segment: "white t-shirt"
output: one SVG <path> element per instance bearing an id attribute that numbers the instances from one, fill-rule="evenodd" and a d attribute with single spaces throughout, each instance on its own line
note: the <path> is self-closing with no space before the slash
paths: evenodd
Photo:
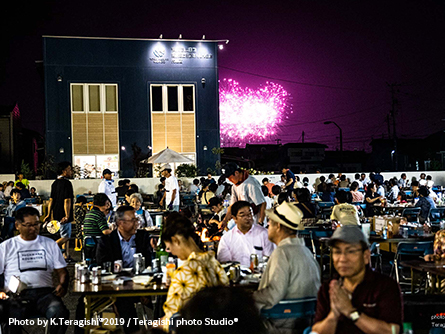
<path id="1" fill-rule="evenodd" d="M 422 186 L 426 186 L 427 184 L 427 180 L 425 179 L 420 179 L 419 181 L 419 185 Z"/>
<path id="2" fill-rule="evenodd" d="M 348 203 L 344 203 L 333 206 L 333 210 L 331 216 L 331 220 L 336 220 L 340 222 L 343 226 L 348 225 L 358 225 L 359 223 L 359 219 L 357 210 L 355 206 Z"/>
<path id="3" fill-rule="evenodd" d="M 434 181 L 430 180 L 427 180 L 426 184 L 427 188 L 432 189 L 433 185 L 434 185 Z"/>
<path id="4" fill-rule="evenodd" d="M 256 179 L 249 175 L 240 185 L 232 185 L 232 195 L 230 201 L 230 205 L 231 205 L 238 201 L 246 201 L 256 206 L 260 205 L 266 201 L 261 189 L 261 185 Z M 258 222 L 260 212 L 258 211 L 254 218 L 255 222 Z"/>
<path id="5" fill-rule="evenodd" d="M 98 188 L 98 193 L 104 193 L 107 195 L 111 202 L 113 208 L 116 207 L 117 201 L 117 196 L 116 198 L 117 193 L 115 189 L 114 182 L 114 180 L 111 180 L 103 179 Z"/>
<path id="6" fill-rule="evenodd" d="M 19 236 L 9 239 L 0 244 L 0 274 L 5 274 L 5 287 L 8 287 L 11 276 L 18 276 L 23 283 L 27 284 L 29 288 L 53 287 L 52 275 L 53 269 L 61 269 L 67 266 L 61 251 L 56 242 L 49 238 L 38 235 L 36 239 L 31 241 L 24 240 Z"/>
<path id="7" fill-rule="evenodd" d="M 173 189 L 174 191 L 176 188 L 176 193 L 175 198 L 172 204 L 176 206 L 180 206 L 180 200 L 179 187 L 177 179 L 175 176 L 171 175 L 170 177 L 166 178 L 165 183 L 166 196 L 165 203 L 167 207 L 170 203 L 172 198 Z"/>

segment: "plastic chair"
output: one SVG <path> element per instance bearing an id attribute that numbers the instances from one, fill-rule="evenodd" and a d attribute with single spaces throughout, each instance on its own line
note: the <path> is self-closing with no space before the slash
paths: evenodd
<path id="1" fill-rule="evenodd" d="M 410 242 L 408 241 L 406 242 L 401 242 L 398 244 L 396 253 L 394 259 L 392 270 L 395 272 L 396 280 L 399 284 L 406 284 L 413 278 L 404 276 L 402 271 L 403 267 L 399 263 L 402 259 L 402 257 L 414 258 L 418 259 L 420 255 L 422 258 L 427 254 L 433 253 L 433 241 Z M 400 282 L 400 278 L 401 278 L 407 282 Z"/>
<path id="2" fill-rule="evenodd" d="M 294 319 L 313 317 L 315 314 L 317 299 L 316 297 L 304 297 L 306 298 L 291 299 L 283 300 L 273 307 L 269 309 L 262 309 L 261 314 L 264 318 L 269 319 L 283 319 L 296 318 Z"/>
<path id="3" fill-rule="evenodd" d="M 334 202 L 318 202 L 318 205 L 320 209 L 321 218 L 323 218 L 324 219 L 329 217 L 332 212 L 332 209 L 335 204 Z"/>
<path id="4" fill-rule="evenodd" d="M 371 267 L 375 270 L 379 270 L 381 273 L 383 270 L 382 259 L 382 255 L 380 252 L 380 244 L 375 242 L 372 244 L 370 248 L 371 256 Z M 373 258 L 374 260 L 374 267 L 372 264 Z"/>
<path id="5" fill-rule="evenodd" d="M 402 217 L 406 217 L 409 222 L 419 221 L 418 220 L 420 213 L 421 208 L 419 207 L 415 207 L 413 208 L 405 208 L 402 212 Z"/>
<path id="6" fill-rule="evenodd" d="M 339 192 L 341 190 L 348 192 L 350 191 L 350 188 L 348 187 L 344 187 L 342 188 L 338 188 Z"/>
<path id="7" fill-rule="evenodd" d="M 429 214 L 429 218 L 431 223 L 437 223 L 445 219 L 445 208 L 431 208 Z"/>
<path id="8" fill-rule="evenodd" d="M 35 204 L 36 202 L 36 198 L 26 198 L 25 201 L 26 204 Z"/>

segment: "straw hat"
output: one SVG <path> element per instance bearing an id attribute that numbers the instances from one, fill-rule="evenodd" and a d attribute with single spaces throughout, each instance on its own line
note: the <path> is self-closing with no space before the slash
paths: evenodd
<path id="1" fill-rule="evenodd" d="M 292 204 L 288 202 L 283 202 L 282 204 L 274 208 L 266 210 L 266 214 L 270 219 L 287 227 L 294 230 L 304 230 L 304 225 L 300 223 L 303 218 L 304 214 L 299 208 Z"/>

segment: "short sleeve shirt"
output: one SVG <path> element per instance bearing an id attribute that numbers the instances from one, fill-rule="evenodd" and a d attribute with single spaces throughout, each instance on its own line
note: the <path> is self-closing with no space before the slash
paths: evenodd
<path id="1" fill-rule="evenodd" d="M 352 295 L 351 303 L 358 311 L 370 317 L 390 323 L 396 324 L 403 328 L 403 306 L 401 294 L 399 286 L 396 281 L 389 277 L 371 270 L 367 267 L 364 279 L 355 289 Z M 330 309 L 329 282 L 323 284 L 318 293 L 316 312 L 314 323 L 320 322 L 328 316 Z M 346 333 L 350 334 L 363 333 L 349 318 L 341 315 L 339 319 L 335 333 L 342 334 Z"/>
<path id="2" fill-rule="evenodd" d="M 18 276 L 22 282 L 28 285 L 29 288 L 53 287 L 52 277 L 52 273 L 54 269 L 66 268 L 66 263 L 56 242 L 46 237 L 38 236 L 35 240 L 29 241 L 24 240 L 19 236 L 15 237 L 7 240 L 0 244 L 0 274 L 5 274 L 5 288 L 9 285 L 10 280 L 12 276 Z"/>
<path id="3" fill-rule="evenodd" d="M 65 212 L 64 205 L 65 199 L 71 199 L 73 204 L 74 193 L 72 183 L 66 178 L 62 177 L 53 182 L 51 189 L 51 194 L 50 198 L 53 199 L 53 219 L 60 221 L 65 216 Z M 73 205 L 71 205 L 68 222 L 72 222 L 74 220 L 73 215 Z"/>
<path id="4" fill-rule="evenodd" d="M 173 202 L 172 205 L 180 205 L 180 200 L 179 187 L 178 183 L 177 178 L 172 175 L 170 177 L 166 178 L 165 182 L 166 198 L 166 202 L 165 200 L 166 205 L 169 205 L 171 201 L 173 192 L 176 188 L 176 194 Z"/>
<path id="5" fill-rule="evenodd" d="M 103 235 L 102 231 L 109 229 L 106 217 L 103 212 L 101 212 L 98 208 L 94 207 L 86 215 L 84 219 L 84 236 L 101 236 Z"/>

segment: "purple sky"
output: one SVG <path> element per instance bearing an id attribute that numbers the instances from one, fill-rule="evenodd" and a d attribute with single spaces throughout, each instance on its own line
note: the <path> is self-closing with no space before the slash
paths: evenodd
<path id="1" fill-rule="evenodd" d="M 305 141 L 326 143 L 332 150 L 338 146 L 338 129 L 333 125 L 323 125 L 324 120 L 335 120 L 343 129 L 344 149 L 369 149 L 369 139 L 387 135 L 388 127 L 385 122 L 391 106 L 391 95 L 386 83 L 398 83 L 398 133 L 401 138 L 422 137 L 445 128 L 444 96 L 445 24 L 444 5 L 436 1 L 266 1 L 95 1 L 53 1 L 23 4 L 14 2 L 6 20 L 2 22 L 2 45 L 0 75 L 0 104 L 11 104 L 17 101 L 22 112 L 24 126 L 43 133 L 43 85 L 33 62 L 42 59 L 42 34 L 57 35 L 156 38 L 162 33 L 165 38 L 177 38 L 181 32 L 184 39 L 200 39 L 204 33 L 207 39 L 229 39 L 230 43 L 219 54 L 220 78 L 234 78 L 243 86 L 254 88 L 269 80 L 281 84 L 292 96 L 293 114 L 282 126 L 277 136 L 282 142 L 301 141 L 301 133 L 305 130 Z"/>

